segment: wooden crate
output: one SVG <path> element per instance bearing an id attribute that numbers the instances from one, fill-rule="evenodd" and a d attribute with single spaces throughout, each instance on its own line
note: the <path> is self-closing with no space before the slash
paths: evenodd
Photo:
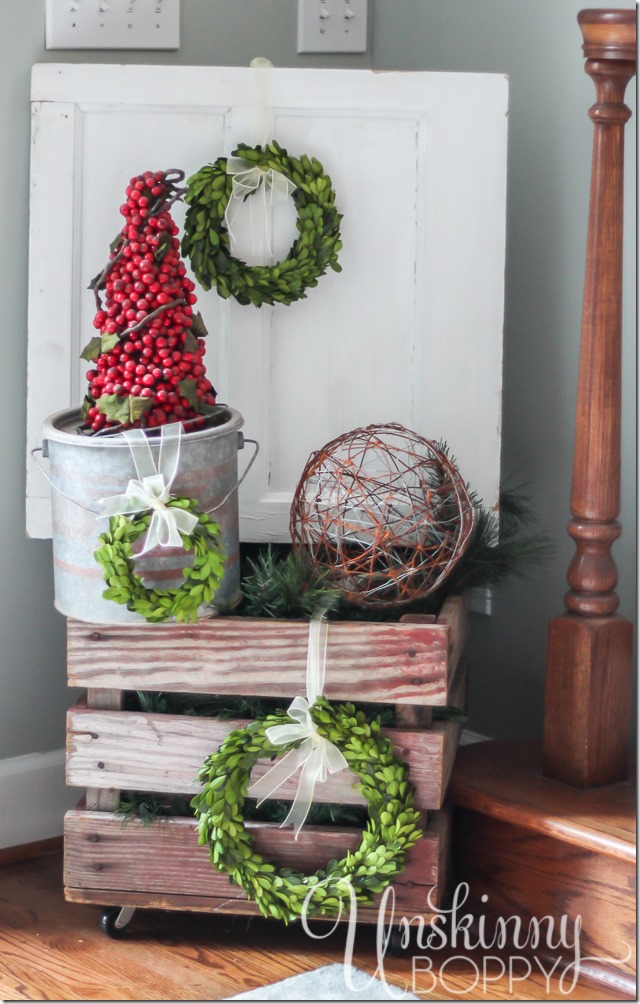
<path id="1" fill-rule="evenodd" d="M 65 825 L 65 894 L 68 900 L 108 905 L 157 907 L 255 914 L 258 907 L 210 865 L 207 848 L 197 847 L 194 818 L 164 819 L 147 828 L 135 821 L 126 824 L 114 813 L 122 790 L 189 795 L 198 792 L 197 770 L 231 730 L 247 722 L 123 710 L 125 691 L 137 690 L 292 698 L 305 692 L 308 626 L 305 622 L 220 617 L 194 625 L 108 626 L 68 621 L 68 668 L 70 685 L 87 688 L 87 694 L 68 712 L 67 783 L 87 789 L 83 806 L 67 814 Z M 448 814 L 443 807 L 459 736 L 458 721 L 431 721 L 434 708 L 464 700 L 465 669 L 461 654 L 466 634 L 467 604 L 462 597 L 447 600 L 438 619 L 410 616 L 397 623 L 332 622 L 329 630 L 325 695 L 332 701 L 352 700 L 396 705 L 396 727 L 386 730 L 398 755 L 409 764 L 417 807 L 422 811 L 424 835 L 408 856 L 407 867 L 394 884 L 396 911 L 428 917 L 442 894 L 447 870 Z M 359 844 L 360 830 L 305 826 L 297 842 L 289 831 L 270 824 L 250 823 L 258 849 L 270 859 L 311 871 Z M 315 800 L 357 805 L 364 801 L 353 789 L 354 775 L 346 770 L 316 788 Z M 359 919 L 375 921 L 376 908 L 358 911 Z M 260 777 L 270 764 L 257 763 L 251 778 Z M 289 782 L 281 796 L 292 798 L 297 784 Z"/>

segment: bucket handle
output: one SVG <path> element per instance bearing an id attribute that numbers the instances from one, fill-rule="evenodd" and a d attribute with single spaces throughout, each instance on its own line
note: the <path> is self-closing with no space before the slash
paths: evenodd
<path id="1" fill-rule="evenodd" d="M 31 456 L 50 486 L 67 500 L 99 517 L 99 510 L 85 504 L 76 499 L 72 498 L 55 485 L 44 467 L 34 455 L 41 452 L 44 458 L 48 458 L 48 443 L 45 439 L 42 446 L 31 449 Z M 207 510 L 207 514 L 213 513 L 224 505 L 235 491 L 239 488 L 248 474 L 259 452 L 259 444 L 257 440 L 246 438 L 239 432 L 239 449 L 243 448 L 245 443 L 250 443 L 254 445 L 254 451 L 243 473 L 232 488 L 218 504 L 211 509 Z"/>
<path id="2" fill-rule="evenodd" d="M 254 451 L 242 475 L 233 487 L 221 501 L 215 506 L 207 511 L 207 514 L 211 514 L 221 508 L 244 481 L 257 457 L 260 448 L 257 440 L 244 437 L 242 432 L 238 432 L 239 444 L 238 448 L 243 449 L 245 443 L 250 443 L 254 445 Z"/>
<path id="3" fill-rule="evenodd" d="M 47 471 L 35 456 L 36 453 L 42 453 L 43 458 L 48 458 L 48 442 L 44 439 L 43 446 L 34 448 L 30 451 L 32 458 L 50 486 L 67 500 L 76 505 L 97 516 L 99 515 L 99 511 L 96 509 L 83 503 L 78 500 L 71 497 L 59 488 L 52 480 Z"/>

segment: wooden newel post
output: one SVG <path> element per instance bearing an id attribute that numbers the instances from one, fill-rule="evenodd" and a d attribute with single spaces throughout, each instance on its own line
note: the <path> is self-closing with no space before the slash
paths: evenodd
<path id="1" fill-rule="evenodd" d="M 596 102 L 588 112 L 594 124 L 594 135 L 571 501 L 572 520 L 567 528 L 577 547 L 568 570 L 569 592 L 565 595 L 566 613 L 549 621 L 544 740 L 544 774 L 580 788 L 622 781 L 627 776 L 632 656 L 632 624 L 615 614 L 619 600 L 614 590 L 619 576 L 610 549 L 622 530 L 617 520 L 620 505 L 621 344 L 623 176 L 624 127 L 631 113 L 624 103 L 625 90 L 636 71 L 636 19 L 635 10 L 586 10 L 577 15 L 584 41 L 585 68 L 596 86 Z"/>

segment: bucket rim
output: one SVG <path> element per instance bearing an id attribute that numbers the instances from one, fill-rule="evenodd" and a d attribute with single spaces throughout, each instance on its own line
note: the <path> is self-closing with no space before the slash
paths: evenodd
<path id="1" fill-rule="evenodd" d="M 96 449 L 131 449 L 126 439 L 117 435 L 110 437 L 98 437 L 82 436 L 74 431 L 67 431 L 59 426 L 81 424 L 81 412 L 79 408 L 61 410 L 52 414 L 45 419 L 41 429 L 43 440 L 67 444 L 75 443 L 79 446 Z M 182 435 L 185 440 L 193 441 L 218 436 L 223 436 L 240 430 L 244 424 L 244 419 L 240 412 L 225 404 L 220 404 L 220 408 L 225 410 L 228 416 L 227 421 L 222 424 L 199 430 L 183 431 Z M 154 447 L 155 441 L 150 439 L 150 445 Z M 156 444 L 160 444 L 159 437 Z"/>

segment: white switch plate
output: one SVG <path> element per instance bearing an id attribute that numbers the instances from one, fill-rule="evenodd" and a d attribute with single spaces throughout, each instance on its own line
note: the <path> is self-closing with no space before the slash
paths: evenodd
<path id="1" fill-rule="evenodd" d="M 180 45 L 180 0 L 46 0 L 46 49 L 178 49 Z"/>
<path id="2" fill-rule="evenodd" d="M 367 52 L 368 24 L 368 0 L 298 0 L 298 31 L 297 52 L 302 53 L 328 52 L 345 53 Z"/>

